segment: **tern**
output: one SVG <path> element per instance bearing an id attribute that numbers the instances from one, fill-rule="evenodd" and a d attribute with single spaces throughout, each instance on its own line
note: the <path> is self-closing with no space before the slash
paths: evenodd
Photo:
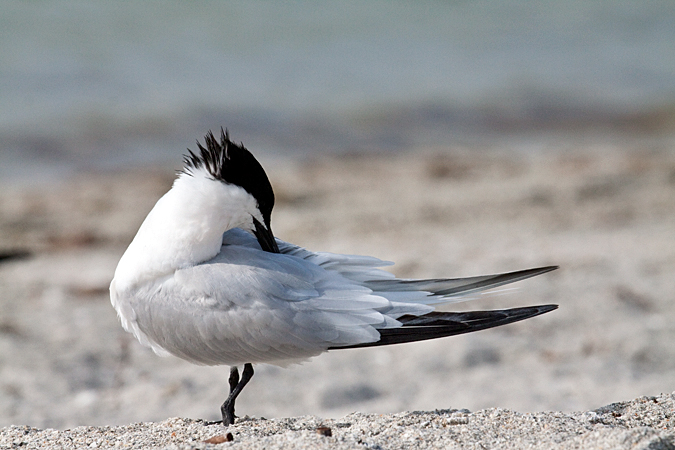
<path id="1" fill-rule="evenodd" d="M 223 426 L 235 422 L 235 400 L 254 373 L 252 364 L 263 363 L 284 366 L 306 360 L 329 350 L 359 348 L 420 341 L 467 333 L 512 323 L 554 310 L 558 305 L 542 305 L 499 310 L 464 312 L 442 312 L 434 310 L 436 305 L 459 301 L 466 296 L 554 270 L 555 265 L 492 275 L 449 279 L 400 279 L 379 268 L 391 264 L 373 257 L 314 252 L 275 238 L 271 228 L 271 215 L 275 200 L 272 187 L 264 169 L 243 144 L 235 144 L 222 129 L 219 142 L 210 131 L 205 138 L 205 146 L 197 140 L 198 152 L 189 150 L 171 188 L 153 207 L 119 262 L 110 286 L 111 301 L 118 314 L 123 328 L 161 356 L 172 355 L 199 365 L 230 365 L 229 395 L 221 407 Z M 237 366 L 244 366 L 241 378 Z"/>

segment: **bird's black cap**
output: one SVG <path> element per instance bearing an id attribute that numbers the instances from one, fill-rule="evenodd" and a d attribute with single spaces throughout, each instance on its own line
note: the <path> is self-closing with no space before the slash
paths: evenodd
<path id="1" fill-rule="evenodd" d="M 250 151 L 246 149 L 242 142 L 238 145 L 230 140 L 229 133 L 221 128 L 221 138 L 219 143 L 210 130 L 205 137 L 205 147 L 197 140 L 199 151 L 198 155 L 188 149 L 189 154 L 184 156 L 184 167 L 182 172 L 191 177 L 194 169 L 204 169 L 213 179 L 242 187 L 256 199 L 267 229 L 271 229 L 270 222 L 275 199 L 272 187 L 263 168 Z"/>

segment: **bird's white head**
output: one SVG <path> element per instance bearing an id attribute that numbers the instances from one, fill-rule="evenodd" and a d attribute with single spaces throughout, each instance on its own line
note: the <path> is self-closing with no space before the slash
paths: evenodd
<path id="1" fill-rule="evenodd" d="M 177 269 L 187 267 L 213 258 L 220 251 L 223 233 L 232 228 L 241 228 L 255 235 L 264 251 L 279 252 L 271 228 L 271 214 L 274 204 L 274 195 L 271 185 L 263 168 L 255 158 L 243 145 L 232 142 L 226 132 L 221 129 L 220 143 L 210 131 L 205 138 L 205 146 L 197 142 L 199 151 L 184 156 L 184 165 L 172 187 L 157 203 L 148 215 L 117 267 L 115 279 L 118 289 L 124 284 L 129 287 L 152 278 L 157 278 L 171 273 Z"/>

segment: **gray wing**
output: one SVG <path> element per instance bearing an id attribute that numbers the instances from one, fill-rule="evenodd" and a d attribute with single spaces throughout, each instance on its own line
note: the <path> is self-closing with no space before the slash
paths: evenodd
<path id="1" fill-rule="evenodd" d="M 146 340 L 158 352 L 168 352 L 195 363 L 213 365 L 222 364 L 235 365 L 261 362 L 282 365 L 303 360 L 332 348 L 345 348 L 411 341 L 456 334 L 466 320 L 457 320 L 430 334 L 430 325 L 423 326 L 412 319 L 426 320 L 436 318 L 432 304 L 453 299 L 462 293 L 474 292 L 532 276 L 553 269 L 547 268 L 474 278 L 434 280 L 401 280 L 378 268 L 388 263 L 369 257 L 316 253 L 277 240 L 281 253 L 277 254 L 262 251 L 254 237 L 240 229 L 225 232 L 221 253 L 211 261 L 180 270 L 127 300 L 134 312 L 134 321 Z M 511 322 L 492 320 L 493 326 Z M 472 331 L 479 329 L 474 323 Z"/>
<path id="2" fill-rule="evenodd" d="M 279 241 L 281 251 L 293 254 L 315 262 L 328 270 L 336 270 L 346 277 L 352 279 L 369 288 L 377 295 L 381 295 L 391 300 L 417 301 L 428 305 L 458 301 L 469 295 L 519 281 L 555 270 L 558 266 L 548 266 L 492 275 L 458 278 L 409 280 L 396 278 L 392 275 L 375 267 L 392 264 L 369 257 L 363 257 L 325 253 L 316 253 Z M 405 312 L 403 308 L 393 308 L 387 313 L 396 318 L 401 325 L 393 328 L 378 329 L 381 338 L 377 341 L 344 346 L 334 346 L 329 349 L 368 347 L 420 341 L 479 331 L 527 319 L 557 309 L 558 305 L 539 305 L 537 306 L 488 311 L 477 311 L 457 313 L 449 312 L 431 312 L 426 314 L 414 315 Z"/>
<path id="3" fill-rule="evenodd" d="M 129 299 L 137 326 L 152 347 L 199 364 L 237 364 L 262 362 L 283 365 L 317 355 L 332 346 L 344 346 L 380 340 L 379 329 L 401 326 L 388 312 L 398 307 L 410 314 L 420 315 L 432 311 L 433 307 L 424 304 L 393 302 L 333 270 L 328 270 L 308 260 L 289 254 L 274 254 L 262 251 L 238 235 L 226 243 L 218 256 L 208 262 L 180 270 L 162 280 L 148 290 Z"/>
<path id="4" fill-rule="evenodd" d="M 391 273 L 379 269 L 379 267 L 393 265 L 393 263 L 366 256 L 346 255 L 321 252 L 312 252 L 277 239 L 281 253 L 294 255 L 312 262 L 328 270 L 333 270 L 381 295 L 391 299 L 403 297 L 409 300 L 413 298 L 421 298 L 414 293 L 423 294 L 427 298 L 421 301 L 426 304 L 447 303 L 461 301 L 463 297 L 519 281 L 555 270 L 559 266 L 549 266 L 496 274 L 471 277 L 415 280 L 395 278 Z"/>

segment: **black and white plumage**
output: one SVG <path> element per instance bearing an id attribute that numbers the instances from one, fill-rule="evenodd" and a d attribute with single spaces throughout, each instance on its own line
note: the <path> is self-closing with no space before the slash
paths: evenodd
<path id="1" fill-rule="evenodd" d="M 196 364 L 231 366 L 230 395 L 221 409 L 224 425 L 234 423 L 234 400 L 253 374 L 252 363 L 267 363 L 283 366 L 310 358 L 328 350 L 385 345 L 431 339 L 476 331 L 511 323 L 551 311 L 557 305 L 545 305 L 502 310 L 454 313 L 435 311 L 434 305 L 459 301 L 463 297 L 550 271 L 557 267 L 544 267 L 501 274 L 457 279 L 402 280 L 379 268 L 389 264 L 373 257 L 313 252 L 275 238 L 271 229 L 271 214 L 274 204 L 273 190 L 263 168 L 244 146 L 234 144 L 222 130 L 220 142 L 209 132 L 197 153 L 189 152 L 174 184 L 150 212 L 118 264 L 110 289 L 112 302 L 125 329 L 160 355 L 174 355 Z M 241 381 L 237 368 L 245 365 Z"/>

